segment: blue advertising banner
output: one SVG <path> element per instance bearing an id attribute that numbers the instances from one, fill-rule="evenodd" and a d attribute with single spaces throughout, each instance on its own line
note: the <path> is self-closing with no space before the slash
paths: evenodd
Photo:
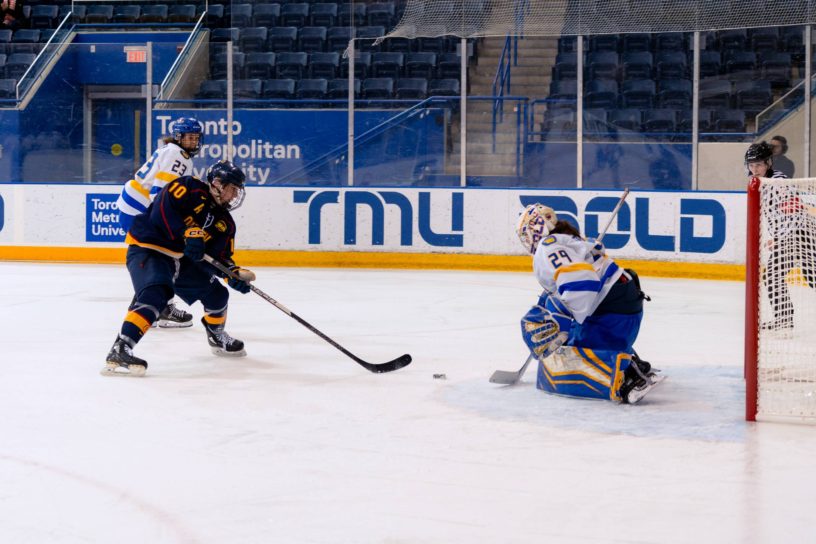
<path id="1" fill-rule="evenodd" d="M 119 226 L 119 213 L 116 203 L 119 194 L 87 193 L 86 198 L 85 223 L 85 241 L 90 242 L 124 242 L 126 231 Z"/>

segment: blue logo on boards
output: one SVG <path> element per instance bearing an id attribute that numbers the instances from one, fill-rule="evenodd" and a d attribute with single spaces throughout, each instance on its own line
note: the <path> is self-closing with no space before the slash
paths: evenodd
<path id="1" fill-rule="evenodd" d="M 634 234 L 635 240 L 640 247 L 649 251 L 672 252 L 678 250 L 685 253 L 715 253 L 722 249 L 725 243 L 726 231 L 726 213 L 721 203 L 716 200 L 701 198 L 681 198 L 679 235 L 653 234 L 649 232 L 650 199 L 645 197 L 637 197 L 634 203 L 634 233 L 632 228 L 633 214 L 629 203 L 625 202 L 619 211 L 615 223 L 609 229 L 620 233 L 608 233 L 602 242 L 609 249 L 622 249 Z M 599 196 L 588 201 L 583 212 L 585 224 L 581 230 L 578 206 L 571 198 L 562 196 L 519 196 L 523 207 L 537 202 L 549 206 L 555 210 L 559 218 L 567 221 L 579 228 L 586 237 L 596 238 L 604 226 L 599 224 L 599 214 L 612 212 L 620 198 Z M 695 236 L 695 223 L 711 233 L 707 236 Z"/>
<path id="2" fill-rule="evenodd" d="M 384 245 L 385 205 L 391 205 L 398 208 L 400 220 L 400 246 L 412 246 L 413 240 L 414 208 L 407 196 L 395 191 L 349 191 L 344 194 L 344 204 L 340 210 L 343 215 L 344 233 L 344 243 L 348 245 L 356 245 L 358 241 L 357 230 L 357 207 L 366 207 L 371 214 L 372 220 L 371 245 Z M 451 219 L 451 233 L 435 233 L 431 227 L 431 191 L 423 191 L 418 194 L 418 211 L 416 219 L 421 238 L 430 245 L 440 247 L 464 247 L 464 216 L 463 193 L 452 193 L 449 208 Z M 324 207 L 331 204 L 339 204 L 339 190 L 323 191 L 295 190 L 294 195 L 294 203 L 308 203 L 308 244 L 321 244 L 321 215 Z"/>
<path id="3" fill-rule="evenodd" d="M 119 224 L 119 213 L 116 203 L 119 194 L 90 194 L 86 195 L 86 242 L 123 242 L 127 232 Z"/>

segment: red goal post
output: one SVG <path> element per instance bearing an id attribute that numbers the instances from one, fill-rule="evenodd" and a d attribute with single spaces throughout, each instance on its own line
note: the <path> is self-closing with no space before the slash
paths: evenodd
<path id="1" fill-rule="evenodd" d="M 768 420 L 816 424 L 816 179 L 777 179 L 753 178 L 749 183 L 747 195 L 746 271 L 744 367 L 746 390 L 745 417 L 747 421 Z"/>

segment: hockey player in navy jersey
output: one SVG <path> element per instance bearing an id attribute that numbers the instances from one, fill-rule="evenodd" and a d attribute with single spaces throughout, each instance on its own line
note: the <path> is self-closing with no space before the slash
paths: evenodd
<path id="1" fill-rule="evenodd" d="M 181 176 L 192 175 L 193 171 L 192 157 L 196 155 L 200 149 L 203 141 L 202 126 L 196 119 L 181 117 L 171 124 L 171 136 L 164 138 L 164 145 L 155 151 L 148 160 L 124 186 L 117 201 L 120 224 L 125 231 L 129 230 L 134 218 L 139 214 L 146 211 L 151 202 L 166 184 Z M 156 324 L 163 328 L 180 328 L 192 326 L 192 315 L 175 306 L 171 300 L 163 310 Z"/>
<path id="2" fill-rule="evenodd" d="M 521 322 L 523 339 L 539 362 L 537 387 L 549 392 L 571 396 L 607 399 L 617 402 L 636 403 L 661 380 L 647 361 L 638 358 L 633 349 L 643 315 L 643 294 L 637 274 L 632 270 L 624 270 L 608 257 L 602 243 L 583 239 L 578 230 L 566 221 L 560 220 L 551 208 L 533 203 L 522 212 L 517 228 L 517 233 L 526 251 L 533 255 L 534 274 L 545 291 Z"/>
<path id="3" fill-rule="evenodd" d="M 206 183 L 192 176 L 179 177 L 165 186 L 144 213 L 136 216 L 125 241 L 129 244 L 126 263 L 135 291 L 135 296 L 108 356 L 103 375 L 143 376 L 148 363 L 132 354 L 134 347 L 157 319 L 168 301 L 176 294 L 190 305 L 199 300 L 204 308 L 203 322 L 211 349 L 216 355 L 241 356 L 246 355 L 243 342 L 228 335 L 225 330 L 229 292 L 217 278 L 225 276 L 203 260 L 205 253 L 229 267 L 239 279 L 228 279 L 228 285 L 242 293 L 250 292 L 249 283 L 256 278 L 253 272 L 236 266 L 232 258 L 236 226 L 230 212 L 240 206 L 245 196 L 244 173 L 229 161 L 221 161 L 209 167 Z"/>

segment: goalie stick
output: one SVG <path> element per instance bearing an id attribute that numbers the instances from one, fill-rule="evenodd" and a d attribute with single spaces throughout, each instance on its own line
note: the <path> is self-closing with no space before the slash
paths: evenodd
<path id="1" fill-rule="evenodd" d="M 531 352 L 522 366 L 518 371 L 514 371 L 496 370 L 491 376 L 489 382 L 505 385 L 514 385 L 519 382 L 530 363 L 534 360 L 534 356 Z M 601 242 L 619 211 L 628 195 L 630 191 L 629 187 L 627 186 L 620 198 L 603 230 L 597 238 L 597 242 Z"/>
<path id="2" fill-rule="evenodd" d="M 364 368 L 374 373 L 384 373 L 394 371 L 403 368 L 411 363 L 412 358 L 409 354 L 405 354 L 393 360 L 383 363 L 370 363 L 363 360 L 353 354 L 296 314 L 257 287 L 247 282 L 252 291 L 274 306 L 330 344 Z M 235 279 L 241 279 L 228 268 L 208 255 L 204 255 L 204 260 L 229 277 Z"/>

